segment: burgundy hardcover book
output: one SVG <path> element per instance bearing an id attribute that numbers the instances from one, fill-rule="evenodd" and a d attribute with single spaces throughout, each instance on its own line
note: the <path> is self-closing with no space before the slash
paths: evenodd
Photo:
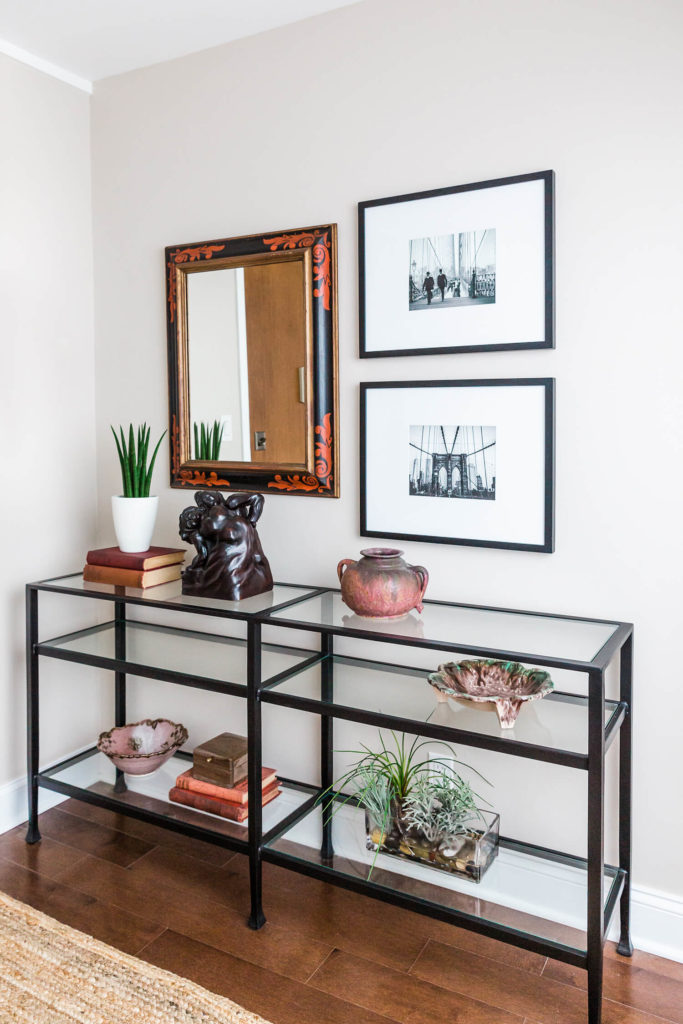
<path id="1" fill-rule="evenodd" d="M 129 553 L 123 552 L 117 547 L 108 547 L 87 552 L 86 564 L 143 571 L 182 562 L 186 553 L 186 549 L 179 549 L 160 547 L 152 547 L 144 552 Z"/>
<path id="2" fill-rule="evenodd" d="M 248 810 L 247 806 L 186 790 L 174 786 L 169 793 L 169 800 L 181 804 L 225 818 L 239 822 L 245 821 L 248 816 Z M 266 804 L 278 796 L 280 791 L 279 785 L 276 783 L 263 792 L 262 805 Z"/>

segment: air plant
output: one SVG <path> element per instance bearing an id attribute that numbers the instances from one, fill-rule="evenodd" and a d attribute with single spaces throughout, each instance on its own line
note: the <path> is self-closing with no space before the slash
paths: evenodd
<path id="1" fill-rule="evenodd" d="M 405 734 L 398 736 L 392 732 L 393 745 L 388 745 L 380 732 L 379 737 L 381 749 L 377 752 L 362 744 L 360 750 L 342 751 L 359 756 L 354 765 L 321 795 L 329 821 L 349 802 L 365 807 L 384 835 L 393 817 L 399 816 L 407 827 L 406 813 L 419 816 L 432 830 L 455 826 L 476 811 L 475 794 L 456 770 L 455 765 L 469 768 L 485 782 L 483 776 L 455 757 L 455 752 L 450 745 L 440 742 L 436 744 L 446 750 L 441 757 L 422 757 L 423 747 L 436 745 L 434 741 L 421 740 L 416 736 L 408 747 Z M 435 823 L 428 823 L 428 801 L 432 811 L 444 811 Z M 379 849 L 378 845 L 368 878 L 372 872 Z M 342 792 L 350 787 L 351 793 Z"/>
<path id="2" fill-rule="evenodd" d="M 224 424 L 215 419 L 212 424 L 201 422 L 201 424 L 194 422 L 193 426 L 195 454 L 195 459 L 203 461 L 215 461 L 219 459 L 220 449 L 223 437 Z"/>
<path id="3" fill-rule="evenodd" d="M 429 777 L 422 777 L 415 784 L 403 805 L 403 819 L 406 826 L 416 830 L 424 837 L 434 850 L 443 845 L 451 845 L 454 839 L 467 833 L 475 819 L 484 820 L 475 800 L 475 796 L 469 784 L 459 776 L 444 773 Z"/>
<path id="4" fill-rule="evenodd" d="M 162 433 L 148 463 L 149 444 L 151 429 L 145 424 L 138 426 L 136 434 L 132 422 L 129 426 L 127 441 L 123 429 L 120 425 L 118 437 L 113 425 L 111 428 L 115 441 L 120 462 L 124 497 L 133 498 L 149 497 L 153 470 L 158 451 L 166 431 Z"/>

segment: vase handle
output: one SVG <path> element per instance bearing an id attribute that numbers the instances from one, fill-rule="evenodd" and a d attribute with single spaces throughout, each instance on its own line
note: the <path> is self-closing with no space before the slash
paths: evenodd
<path id="1" fill-rule="evenodd" d="M 354 564 L 355 560 L 350 558 L 346 558 L 341 560 L 338 564 L 337 568 L 337 572 L 340 584 L 341 584 L 343 574 L 345 569 L 350 565 Z"/>
<path id="2" fill-rule="evenodd" d="M 429 581 L 429 572 L 422 566 L 411 566 L 412 571 L 417 575 L 420 580 L 421 590 L 415 608 L 419 613 L 422 613 L 423 607 L 422 601 Z"/>

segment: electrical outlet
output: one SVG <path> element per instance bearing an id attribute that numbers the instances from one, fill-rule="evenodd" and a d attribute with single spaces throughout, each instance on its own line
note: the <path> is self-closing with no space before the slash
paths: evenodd
<path id="1" fill-rule="evenodd" d="M 457 769 L 456 759 L 449 755 L 447 750 L 442 751 L 434 750 L 429 750 L 428 755 L 429 761 L 435 763 L 431 769 L 431 774 L 436 775 L 440 775 L 445 770 L 450 774 Z"/>

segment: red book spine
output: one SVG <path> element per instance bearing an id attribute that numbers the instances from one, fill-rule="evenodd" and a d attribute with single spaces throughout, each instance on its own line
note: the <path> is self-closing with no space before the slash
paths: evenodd
<path id="1" fill-rule="evenodd" d="M 241 805 L 181 789 L 173 786 L 169 793 L 169 800 L 181 804 L 239 822 L 245 821 L 248 816 L 248 809 L 246 805 Z M 263 793 L 262 804 L 265 805 L 278 796 L 280 791 L 279 786 L 275 784 Z"/>
<path id="2" fill-rule="evenodd" d="M 192 768 L 177 777 L 175 784 L 176 788 L 182 789 L 212 797 L 240 804 L 246 804 L 248 800 L 248 784 L 246 779 L 240 782 L 232 788 L 228 788 L 197 780 L 193 777 Z M 264 791 L 276 781 L 275 770 L 263 767 L 262 772 L 262 787 Z"/>
<path id="3" fill-rule="evenodd" d="M 117 547 L 102 548 L 87 552 L 86 563 L 92 565 L 138 570 L 139 571 L 182 562 L 187 552 L 183 549 L 176 549 L 160 547 L 152 547 L 145 552 L 135 553 L 128 553 L 120 551 Z"/>
<path id="4" fill-rule="evenodd" d="M 181 804 L 239 822 L 243 822 L 248 817 L 248 811 L 246 807 L 230 803 L 200 794 L 173 787 L 169 793 L 169 800 Z"/>

